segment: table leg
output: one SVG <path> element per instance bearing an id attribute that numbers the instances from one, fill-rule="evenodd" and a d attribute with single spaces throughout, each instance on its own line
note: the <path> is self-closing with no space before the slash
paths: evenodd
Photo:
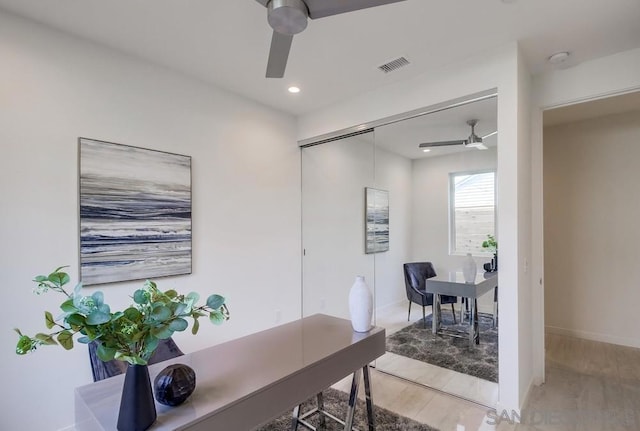
<path id="1" fill-rule="evenodd" d="M 469 305 L 469 304 L 471 300 L 470 298 L 465 298 L 465 316 L 469 317 L 468 316 L 470 312 Z"/>
<path id="2" fill-rule="evenodd" d="M 478 310 L 478 306 L 477 299 L 473 299 L 474 304 L 475 324 L 475 344 L 478 345 L 480 336 L 479 335 L 479 323 Z"/>
<path id="3" fill-rule="evenodd" d="M 473 298 L 470 298 L 471 306 L 470 318 L 469 337 L 470 347 L 473 348 L 477 344 L 479 344 L 479 329 L 477 307 L 477 299 Z"/>
<path id="4" fill-rule="evenodd" d="M 433 293 L 432 314 L 432 333 L 437 334 L 440 327 L 440 295 Z"/>
<path id="5" fill-rule="evenodd" d="M 475 305 L 475 301 L 473 298 L 469 298 L 469 302 L 471 303 L 471 307 L 469 319 L 470 324 L 469 329 L 469 344 L 470 348 L 473 348 L 475 344 L 476 330 L 477 330 L 476 326 L 477 322 L 476 323 Z"/>
<path id="6" fill-rule="evenodd" d="M 497 285 L 494 289 L 494 298 L 493 317 L 493 328 L 497 327 L 498 311 L 498 297 Z"/>
<path id="7" fill-rule="evenodd" d="M 325 429 L 326 425 L 326 420 L 325 416 L 324 403 L 322 391 L 317 394 L 317 406 L 319 413 L 320 417 L 319 418 L 319 425 L 318 429 Z"/>
<path id="8" fill-rule="evenodd" d="M 291 431 L 297 431 L 298 429 L 299 419 L 300 405 L 297 405 L 293 410 L 291 427 Z"/>
<path id="9" fill-rule="evenodd" d="M 370 378 L 369 367 L 370 366 L 366 365 L 363 367 L 363 371 L 365 387 L 366 405 L 367 410 L 368 430 L 371 431 L 375 431 L 375 420 L 373 408 L 373 403 Z"/>
<path id="10" fill-rule="evenodd" d="M 360 382 L 360 377 L 362 370 L 358 369 L 353 373 L 353 377 L 352 382 L 347 413 L 345 420 L 345 424 L 344 431 L 352 431 L 355 410 L 357 399 L 358 390 Z"/>
<path id="11" fill-rule="evenodd" d="M 351 389 L 345 419 L 343 420 L 325 411 L 324 406 L 324 400 L 322 392 L 317 394 L 317 408 L 311 410 L 300 415 L 302 405 L 297 405 L 293 410 L 291 426 L 291 431 L 297 431 L 300 424 L 304 429 L 321 430 L 326 429 L 326 420 L 325 416 L 335 421 L 344 426 L 344 431 L 353 431 L 354 416 L 357 403 L 361 372 L 364 377 L 367 420 L 368 424 L 368 431 L 376 431 L 374 409 L 371 385 L 369 366 L 365 365 L 362 369 L 358 369 L 353 373 Z M 306 422 L 306 418 L 315 414 L 319 414 L 319 423 L 317 428 Z"/>

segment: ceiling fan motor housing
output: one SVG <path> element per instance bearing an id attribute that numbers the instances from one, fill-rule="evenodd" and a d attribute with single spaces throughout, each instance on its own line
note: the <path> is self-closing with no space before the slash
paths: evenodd
<path id="1" fill-rule="evenodd" d="M 467 140 L 465 142 L 465 146 L 478 146 L 478 145 L 483 143 L 483 139 L 475 134 L 475 126 L 479 120 L 473 119 L 472 120 L 468 120 L 467 123 L 472 128 L 471 133 Z"/>
<path id="2" fill-rule="evenodd" d="M 277 32 L 286 35 L 294 35 L 300 33 L 307 27 L 308 19 L 308 9 L 303 0 L 272 0 L 267 4 L 268 12 L 268 24 Z"/>

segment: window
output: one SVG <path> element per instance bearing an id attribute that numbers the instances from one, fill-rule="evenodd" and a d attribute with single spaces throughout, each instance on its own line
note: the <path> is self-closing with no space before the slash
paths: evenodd
<path id="1" fill-rule="evenodd" d="M 450 174 L 450 254 L 462 254 L 471 253 L 475 255 L 487 254 L 482 247 L 482 242 L 487 239 L 488 234 L 495 235 L 495 171 L 475 171 L 477 172 L 455 173 Z"/>

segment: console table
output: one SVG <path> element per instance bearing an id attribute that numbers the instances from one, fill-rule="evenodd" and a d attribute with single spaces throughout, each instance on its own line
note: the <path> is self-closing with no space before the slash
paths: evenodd
<path id="1" fill-rule="evenodd" d="M 156 375 L 169 364 L 184 363 L 196 371 L 196 390 L 184 404 L 173 408 L 156 403 L 158 418 L 149 431 L 250 430 L 268 422 L 283 412 L 292 409 L 348 375 L 354 373 L 349 412 L 352 416 L 360 370 L 364 370 L 369 414 L 373 408 L 369 388 L 368 364 L 385 353 L 385 329 L 376 327 L 366 333 L 354 332 L 348 320 L 318 314 L 150 366 L 149 370 L 152 382 Z M 124 376 L 122 375 L 75 388 L 76 431 L 115 431 Z M 297 426 L 298 418 L 294 416 L 293 427 Z M 374 428 L 370 418 L 370 429 Z M 297 407 L 293 413 L 299 414 Z"/>
<path id="2" fill-rule="evenodd" d="M 470 315 L 469 342 L 471 347 L 479 343 L 479 335 L 477 305 L 477 298 L 487 293 L 497 287 L 498 283 L 498 271 L 489 273 L 477 273 L 474 281 L 466 282 L 461 272 L 450 272 L 427 279 L 425 285 L 426 292 L 434 294 L 432 322 L 432 332 L 435 334 L 440 333 L 440 295 L 449 295 L 469 298 L 471 306 Z"/>

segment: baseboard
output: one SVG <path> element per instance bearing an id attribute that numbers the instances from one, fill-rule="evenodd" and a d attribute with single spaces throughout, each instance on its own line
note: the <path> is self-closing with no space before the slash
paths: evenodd
<path id="1" fill-rule="evenodd" d="M 626 337 L 621 337 L 613 335 L 597 333 L 572 329 L 569 329 L 551 326 L 545 326 L 545 333 L 568 336 L 594 341 L 630 347 L 636 348 L 640 348 L 640 340 Z"/>
<path id="2" fill-rule="evenodd" d="M 477 431 L 493 431 L 497 429 L 499 424 L 505 422 L 511 425 L 522 423 L 522 416 L 530 397 L 534 383 L 533 377 L 529 382 L 523 398 L 519 407 L 508 406 L 498 401 L 495 409 L 488 411 L 484 418 L 481 426 Z"/>
<path id="3" fill-rule="evenodd" d="M 383 314 L 389 310 L 404 304 L 406 307 L 408 303 L 407 299 L 403 299 L 395 302 L 389 303 L 385 305 L 376 308 L 376 314 L 378 315 Z"/>
<path id="4" fill-rule="evenodd" d="M 502 423 L 506 423 L 510 425 L 520 424 L 522 411 L 520 408 L 515 408 L 504 405 L 498 401 L 495 409 L 489 410 L 483 419 L 481 426 L 478 429 L 478 431 L 495 431 Z"/>
<path id="5" fill-rule="evenodd" d="M 532 390 L 535 384 L 535 383 L 533 376 L 529 382 L 528 386 L 521 403 L 520 410 L 520 414 L 525 409 L 529 401 Z"/>

